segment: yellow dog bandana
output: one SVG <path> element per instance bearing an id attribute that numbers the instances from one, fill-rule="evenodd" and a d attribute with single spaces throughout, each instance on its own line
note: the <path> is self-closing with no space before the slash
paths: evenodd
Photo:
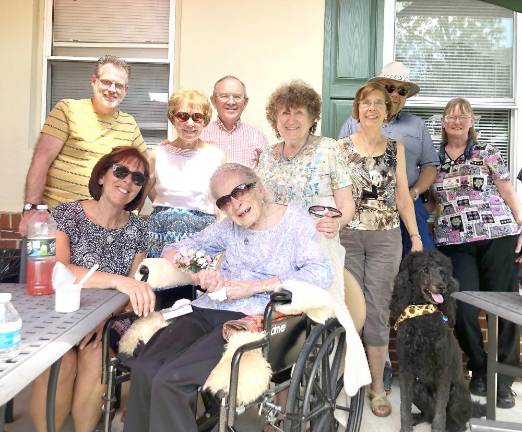
<path id="1" fill-rule="evenodd" d="M 394 327 L 395 331 L 397 331 L 400 324 L 401 323 L 406 320 L 412 318 L 419 316 L 431 314 L 436 313 L 441 313 L 435 305 L 431 304 L 425 304 L 423 305 L 408 305 L 404 310 L 396 321 Z M 447 317 L 444 315 L 442 315 L 444 321 L 447 321 Z"/>

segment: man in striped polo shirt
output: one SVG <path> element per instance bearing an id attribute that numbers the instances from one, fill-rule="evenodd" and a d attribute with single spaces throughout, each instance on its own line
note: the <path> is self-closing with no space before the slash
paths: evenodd
<path id="1" fill-rule="evenodd" d="M 47 203 L 51 209 L 61 203 L 76 200 L 89 199 L 88 184 L 92 169 L 100 157 L 110 152 L 113 147 L 125 145 L 137 147 L 141 152 L 146 152 L 146 146 L 138 126 L 131 115 L 121 112 L 118 108 L 127 93 L 128 87 L 129 66 L 124 60 L 114 56 L 106 55 L 97 60 L 95 71 L 91 78 L 93 96 L 89 99 L 66 99 L 59 101 L 49 114 L 43 127 L 35 149 L 26 179 L 24 213 L 19 229 L 22 234 L 26 234 L 26 216 L 38 203 Z"/>
<path id="2" fill-rule="evenodd" d="M 218 80 L 215 84 L 211 102 L 216 109 L 218 116 L 216 120 L 208 124 L 202 133 L 201 139 L 221 149 L 225 153 L 227 161 L 239 163 L 251 167 L 256 166 L 260 153 L 267 148 L 267 139 L 261 131 L 245 123 L 240 120 L 241 115 L 247 104 L 248 100 L 244 83 L 236 77 L 229 75 Z"/>

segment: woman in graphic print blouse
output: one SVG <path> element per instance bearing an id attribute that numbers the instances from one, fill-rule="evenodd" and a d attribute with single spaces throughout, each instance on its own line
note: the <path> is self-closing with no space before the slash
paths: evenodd
<path id="1" fill-rule="evenodd" d="M 455 277 L 459 280 L 461 291 L 516 291 L 517 266 L 515 260 L 522 261 L 515 256 L 521 249 L 520 225 L 522 221 L 522 205 L 510 180 L 509 170 L 502 158 L 500 151 L 489 143 L 479 142 L 474 128 L 475 118 L 469 102 L 462 98 L 454 98 L 448 102 L 444 111 L 442 126 L 442 141 L 439 153 L 441 166 L 431 191 L 437 205 L 434 238 L 436 244 L 440 250 L 452 259 Z M 479 310 L 473 306 L 458 302 L 456 333 L 461 347 L 469 358 L 468 367 L 472 372 L 470 387 L 472 393 L 486 395 L 486 358 L 478 318 Z M 518 366 L 519 345 L 515 337 L 515 325 L 501 320 L 499 327 L 499 361 Z M 507 408 L 514 406 L 514 399 L 510 387 L 513 379 L 499 374 L 497 406 Z"/>

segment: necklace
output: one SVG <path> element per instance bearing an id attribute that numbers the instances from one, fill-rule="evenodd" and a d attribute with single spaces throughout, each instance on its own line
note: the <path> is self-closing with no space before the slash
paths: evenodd
<path id="1" fill-rule="evenodd" d="M 309 134 L 306 139 L 304 143 L 302 144 L 294 155 L 290 157 L 286 157 L 284 154 L 285 148 L 285 141 L 283 141 L 282 145 L 281 156 L 284 160 L 289 161 L 294 159 L 300 154 L 304 147 L 306 147 L 310 137 L 310 134 Z"/>

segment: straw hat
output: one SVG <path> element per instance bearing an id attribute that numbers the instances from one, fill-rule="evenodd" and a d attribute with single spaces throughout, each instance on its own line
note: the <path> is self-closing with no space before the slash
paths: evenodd
<path id="1" fill-rule="evenodd" d="M 368 82 L 380 82 L 384 80 L 389 80 L 404 83 L 408 85 L 409 89 L 408 98 L 417 94 L 420 90 L 418 85 L 410 81 L 409 71 L 407 67 L 400 62 L 390 62 L 384 66 L 380 74 L 372 79 L 368 80 Z"/>

